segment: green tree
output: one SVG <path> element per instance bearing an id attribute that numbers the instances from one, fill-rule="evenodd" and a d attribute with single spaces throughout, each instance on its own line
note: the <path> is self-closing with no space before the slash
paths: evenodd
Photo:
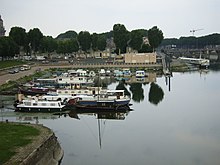
<path id="1" fill-rule="evenodd" d="M 65 41 L 58 41 L 57 44 L 57 48 L 56 52 L 60 54 L 63 53 L 64 55 L 67 51 L 66 50 L 66 46 L 65 42 L 67 41 L 63 40 Z"/>
<path id="2" fill-rule="evenodd" d="M 5 37 L 0 37 L 0 55 L 2 58 L 2 60 L 10 58 L 14 56 L 14 55 L 19 53 L 19 48 L 17 44 L 15 42 L 11 37 L 9 37 L 3 36 Z"/>
<path id="3" fill-rule="evenodd" d="M 80 45 L 82 50 L 84 51 L 88 51 L 90 49 L 92 40 L 90 33 L 87 31 L 82 31 L 78 34 L 77 39 Z"/>
<path id="4" fill-rule="evenodd" d="M 43 52 L 52 52 L 56 50 L 57 46 L 57 42 L 54 40 L 56 39 L 54 39 L 50 36 L 44 36 L 40 42 L 40 50 Z"/>
<path id="5" fill-rule="evenodd" d="M 78 42 L 76 38 L 75 38 L 71 39 L 70 43 L 71 41 L 70 47 L 71 45 L 71 52 L 75 52 L 79 51 L 79 46 Z"/>
<path id="6" fill-rule="evenodd" d="M 91 36 L 92 49 L 95 51 L 98 50 L 97 43 L 98 38 L 98 34 L 97 33 L 93 33 Z"/>
<path id="7" fill-rule="evenodd" d="M 191 36 L 187 37 L 180 37 L 179 39 L 175 38 L 168 38 L 163 40 L 161 44 L 161 46 L 175 45 L 178 48 L 196 48 L 203 48 L 208 45 L 220 45 L 220 34 L 214 33 L 209 35 L 198 37 Z"/>
<path id="8" fill-rule="evenodd" d="M 34 52 L 38 51 L 39 49 L 40 44 L 43 37 L 43 35 L 41 31 L 37 28 L 33 28 L 35 29 L 31 29 L 28 33 L 28 40 L 30 44 L 31 48 Z"/>
<path id="9" fill-rule="evenodd" d="M 142 53 L 149 53 L 153 52 L 153 48 L 148 44 L 142 44 L 142 46 L 140 50 L 137 52 Z"/>
<path id="10" fill-rule="evenodd" d="M 105 50 L 106 46 L 106 36 L 102 34 L 100 35 L 98 35 L 97 44 L 97 46 L 98 50 L 103 51 Z"/>
<path id="11" fill-rule="evenodd" d="M 141 29 L 137 29 L 139 30 L 134 30 L 130 32 L 130 39 L 129 46 L 138 51 L 141 49 L 143 42 L 143 37 L 146 36 L 147 36 L 147 30 Z"/>
<path id="12" fill-rule="evenodd" d="M 15 42 L 18 46 L 25 46 L 27 43 L 27 37 L 26 30 L 24 28 L 20 27 L 12 27 L 9 33 L 9 35 Z"/>
<path id="13" fill-rule="evenodd" d="M 59 34 L 56 38 L 57 39 L 62 39 L 60 40 L 65 39 L 70 39 L 77 38 L 77 33 L 75 31 L 69 30 L 71 31 L 68 31 L 64 33 Z"/>
<path id="14" fill-rule="evenodd" d="M 159 46 L 163 39 L 164 38 L 163 33 L 160 29 L 157 28 L 157 26 L 154 26 L 154 27 L 148 30 L 148 38 L 150 45 L 153 49 L 153 51 L 155 51 L 155 47 L 156 48 Z"/>
<path id="15" fill-rule="evenodd" d="M 113 30 L 114 42 L 116 45 L 116 49 L 120 50 L 119 51 L 118 54 L 123 53 L 127 52 L 126 51 L 127 43 L 129 39 L 129 33 L 125 27 L 124 25 L 120 24 L 116 24 L 113 26 Z"/>
<path id="16" fill-rule="evenodd" d="M 102 51 L 105 50 L 106 46 L 106 35 L 107 37 L 106 33 L 99 34 L 95 33 L 94 32 L 91 36 L 92 42 L 92 48 L 94 51 L 98 50 Z"/>
<path id="17" fill-rule="evenodd" d="M 70 40 L 66 40 L 58 41 L 57 44 L 58 45 L 57 48 L 57 53 L 64 53 L 62 54 L 77 52 L 79 49 L 78 43 L 76 39 L 72 39 Z"/>

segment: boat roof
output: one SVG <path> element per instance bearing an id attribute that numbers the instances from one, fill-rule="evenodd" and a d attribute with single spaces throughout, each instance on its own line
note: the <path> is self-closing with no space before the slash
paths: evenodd
<path id="1" fill-rule="evenodd" d="M 124 90 L 107 90 L 108 93 L 112 92 L 111 93 L 124 92 Z"/>
<path id="2" fill-rule="evenodd" d="M 55 81 L 57 79 L 55 78 L 48 78 L 42 79 L 44 78 L 40 78 L 36 80 L 39 81 Z"/>

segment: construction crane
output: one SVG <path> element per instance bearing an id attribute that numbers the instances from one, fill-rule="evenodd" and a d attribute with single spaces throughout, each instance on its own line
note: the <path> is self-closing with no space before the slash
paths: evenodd
<path id="1" fill-rule="evenodd" d="M 193 34 L 194 37 L 194 34 L 196 31 L 205 30 L 203 29 L 193 29 L 189 31 Z"/>

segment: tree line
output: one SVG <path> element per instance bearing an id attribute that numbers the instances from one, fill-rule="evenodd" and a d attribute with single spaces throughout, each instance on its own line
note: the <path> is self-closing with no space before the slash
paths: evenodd
<path id="1" fill-rule="evenodd" d="M 179 39 L 175 38 L 165 39 L 163 40 L 160 46 L 168 46 L 175 45 L 177 49 L 178 48 L 189 49 L 194 49 L 198 48 L 200 49 L 205 47 L 206 46 L 210 46 L 220 45 L 220 34 L 215 33 L 213 34 L 212 34 L 200 37 L 191 36 L 187 37 L 180 37 Z"/>
<path id="2" fill-rule="evenodd" d="M 74 31 L 68 31 L 59 35 L 55 38 L 48 36 L 44 36 L 42 32 L 37 28 L 30 29 L 27 33 L 24 28 L 20 27 L 12 27 L 9 33 L 9 36 L 0 37 L 0 55 L 3 59 L 12 57 L 17 54 L 20 54 L 20 52 L 24 52 L 27 56 L 37 52 L 43 53 L 47 53 L 56 52 L 60 54 L 64 54 L 77 52 L 80 50 L 85 52 L 89 52 L 90 50 L 97 51 L 101 51 L 105 50 L 108 43 L 107 41 L 111 41 L 112 38 L 115 49 L 113 50 L 118 54 L 126 52 L 126 48 L 129 47 L 139 52 L 152 52 L 160 44 L 163 39 L 163 32 L 156 26 L 155 26 L 148 30 L 144 29 L 140 29 L 129 31 L 126 28 L 123 24 L 115 24 L 110 32 L 103 33 L 99 34 L 95 33 L 91 34 L 87 31 L 82 31 L 78 33 Z M 148 42 L 144 44 L 143 39 L 144 37 L 148 38 Z"/>

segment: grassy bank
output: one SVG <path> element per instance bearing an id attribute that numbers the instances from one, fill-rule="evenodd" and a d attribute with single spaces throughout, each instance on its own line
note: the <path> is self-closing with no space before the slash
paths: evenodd
<path id="1" fill-rule="evenodd" d="M 32 142 L 31 137 L 39 135 L 40 132 L 37 129 L 30 126 L 23 125 L 19 124 L 11 123 L 4 123 L 0 122 L 0 164 L 2 164 L 9 160 L 12 156 L 16 154 L 16 148 L 19 147 L 24 146 Z"/>
<path id="2" fill-rule="evenodd" d="M 15 66 L 26 64 L 26 62 L 15 60 L 9 60 L 5 61 L 0 61 L 0 69 L 2 69 Z"/>
<path id="3" fill-rule="evenodd" d="M 0 86 L 0 94 L 8 93 L 6 92 L 9 91 L 7 92 L 12 93 L 17 92 L 18 88 L 19 85 L 27 82 L 33 80 L 33 78 L 38 78 L 42 76 L 43 74 L 44 76 L 44 72 L 36 72 L 35 74 L 27 76 L 22 77 L 15 81 L 10 81 L 7 83 Z"/>

